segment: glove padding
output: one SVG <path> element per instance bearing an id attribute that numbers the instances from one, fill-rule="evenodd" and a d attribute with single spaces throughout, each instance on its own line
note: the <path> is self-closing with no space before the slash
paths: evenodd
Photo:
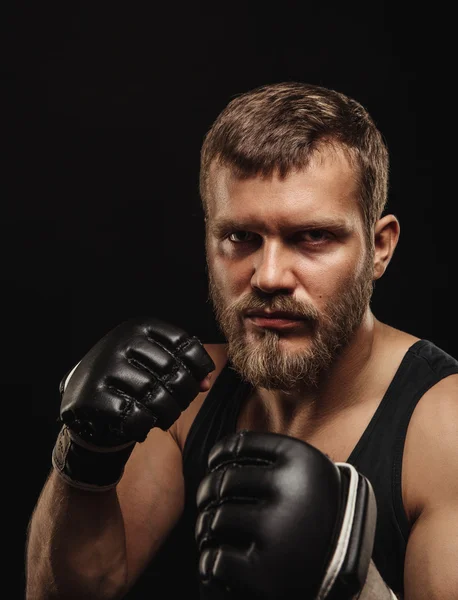
<path id="1" fill-rule="evenodd" d="M 153 318 L 129 320 L 116 327 L 101 339 L 85 356 L 61 385 L 62 398 L 60 412 L 61 421 L 83 441 L 97 446 L 108 447 L 123 445 L 131 441 L 142 442 L 152 427 L 159 427 L 164 430 L 168 429 L 199 392 L 199 384 L 216 366 L 198 339 L 175 326 Z"/>
<path id="2" fill-rule="evenodd" d="M 153 426 L 167 430 L 200 391 L 200 382 L 216 367 L 199 340 L 173 325 L 151 318 L 129 320 L 116 327 L 101 339 L 60 383 L 61 400 L 60 417 L 63 425 L 53 450 L 52 459 L 53 465 L 63 479 L 73 486 L 88 490 L 101 491 L 115 486 L 121 478 L 125 465 L 136 442 L 143 442 Z"/>
<path id="3" fill-rule="evenodd" d="M 199 567 L 202 597 L 274 600 L 286 599 L 317 600 L 349 600 L 362 589 L 366 578 L 373 547 L 376 517 L 376 501 L 370 482 L 350 465 L 332 462 L 329 458 L 311 445 L 285 435 L 243 431 L 227 436 L 214 446 L 208 460 L 209 471 L 199 486 L 197 497 L 198 516 L 196 526 L 196 539 L 200 556 Z"/>

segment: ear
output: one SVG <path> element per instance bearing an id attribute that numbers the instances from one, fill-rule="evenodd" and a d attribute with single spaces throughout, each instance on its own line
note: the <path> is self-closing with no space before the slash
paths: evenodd
<path id="1" fill-rule="evenodd" d="M 384 273 L 392 257 L 398 242 L 400 233 L 400 225 L 398 220 L 394 215 L 390 214 L 384 216 L 376 222 L 374 232 L 374 263 L 373 280 L 379 279 Z"/>

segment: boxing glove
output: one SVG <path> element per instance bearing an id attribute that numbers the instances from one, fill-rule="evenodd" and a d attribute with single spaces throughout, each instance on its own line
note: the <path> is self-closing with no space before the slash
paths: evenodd
<path id="1" fill-rule="evenodd" d="M 347 463 L 335 463 L 311 445 L 285 435 L 242 431 L 225 437 L 214 446 L 208 458 L 209 471 L 200 484 L 197 495 L 198 516 L 195 531 L 199 554 L 199 574 L 203 598 L 223 598 L 281 600 L 347 600 L 359 593 L 365 583 L 373 547 L 377 509 L 371 483 Z"/>
<path id="2" fill-rule="evenodd" d="M 200 391 L 200 383 L 216 366 L 198 339 L 175 326 L 153 318 L 139 318 L 126 321 L 107 333 L 60 383 L 61 398 L 60 417 L 63 425 L 53 450 L 52 458 L 53 466 L 64 479 L 73 486 L 91 490 L 104 490 L 115 486 L 121 478 L 125 464 L 136 442 L 143 442 L 152 427 L 168 429 Z"/>

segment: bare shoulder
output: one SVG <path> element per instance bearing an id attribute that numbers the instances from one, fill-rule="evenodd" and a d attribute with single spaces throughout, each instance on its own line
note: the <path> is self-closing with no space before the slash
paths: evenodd
<path id="1" fill-rule="evenodd" d="M 444 378 L 427 391 L 417 404 L 410 421 L 406 438 L 403 465 L 403 489 L 404 503 L 412 522 L 426 509 L 451 501 L 458 507 L 458 373 Z"/>
<path id="2" fill-rule="evenodd" d="M 227 345 L 222 343 L 215 343 L 213 344 L 203 344 L 206 350 L 213 360 L 215 364 L 215 370 L 213 371 L 209 390 L 199 393 L 197 397 L 192 401 L 188 407 L 170 429 L 169 432 L 181 450 L 182 452 L 189 431 L 192 424 L 214 382 L 224 367 L 227 361 Z"/>

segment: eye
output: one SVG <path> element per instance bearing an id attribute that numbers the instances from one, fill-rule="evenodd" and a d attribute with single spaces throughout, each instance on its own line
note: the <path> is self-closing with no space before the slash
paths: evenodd
<path id="1" fill-rule="evenodd" d="M 310 230 L 303 231 L 298 234 L 300 241 L 308 242 L 313 244 L 320 243 L 330 240 L 332 238 L 332 234 L 326 230 L 320 229 L 314 229 Z"/>
<path id="2" fill-rule="evenodd" d="M 241 230 L 239 231 L 235 231 L 229 234 L 228 238 L 232 243 L 237 244 L 249 242 L 253 241 L 254 237 L 254 234 L 250 232 Z"/>

